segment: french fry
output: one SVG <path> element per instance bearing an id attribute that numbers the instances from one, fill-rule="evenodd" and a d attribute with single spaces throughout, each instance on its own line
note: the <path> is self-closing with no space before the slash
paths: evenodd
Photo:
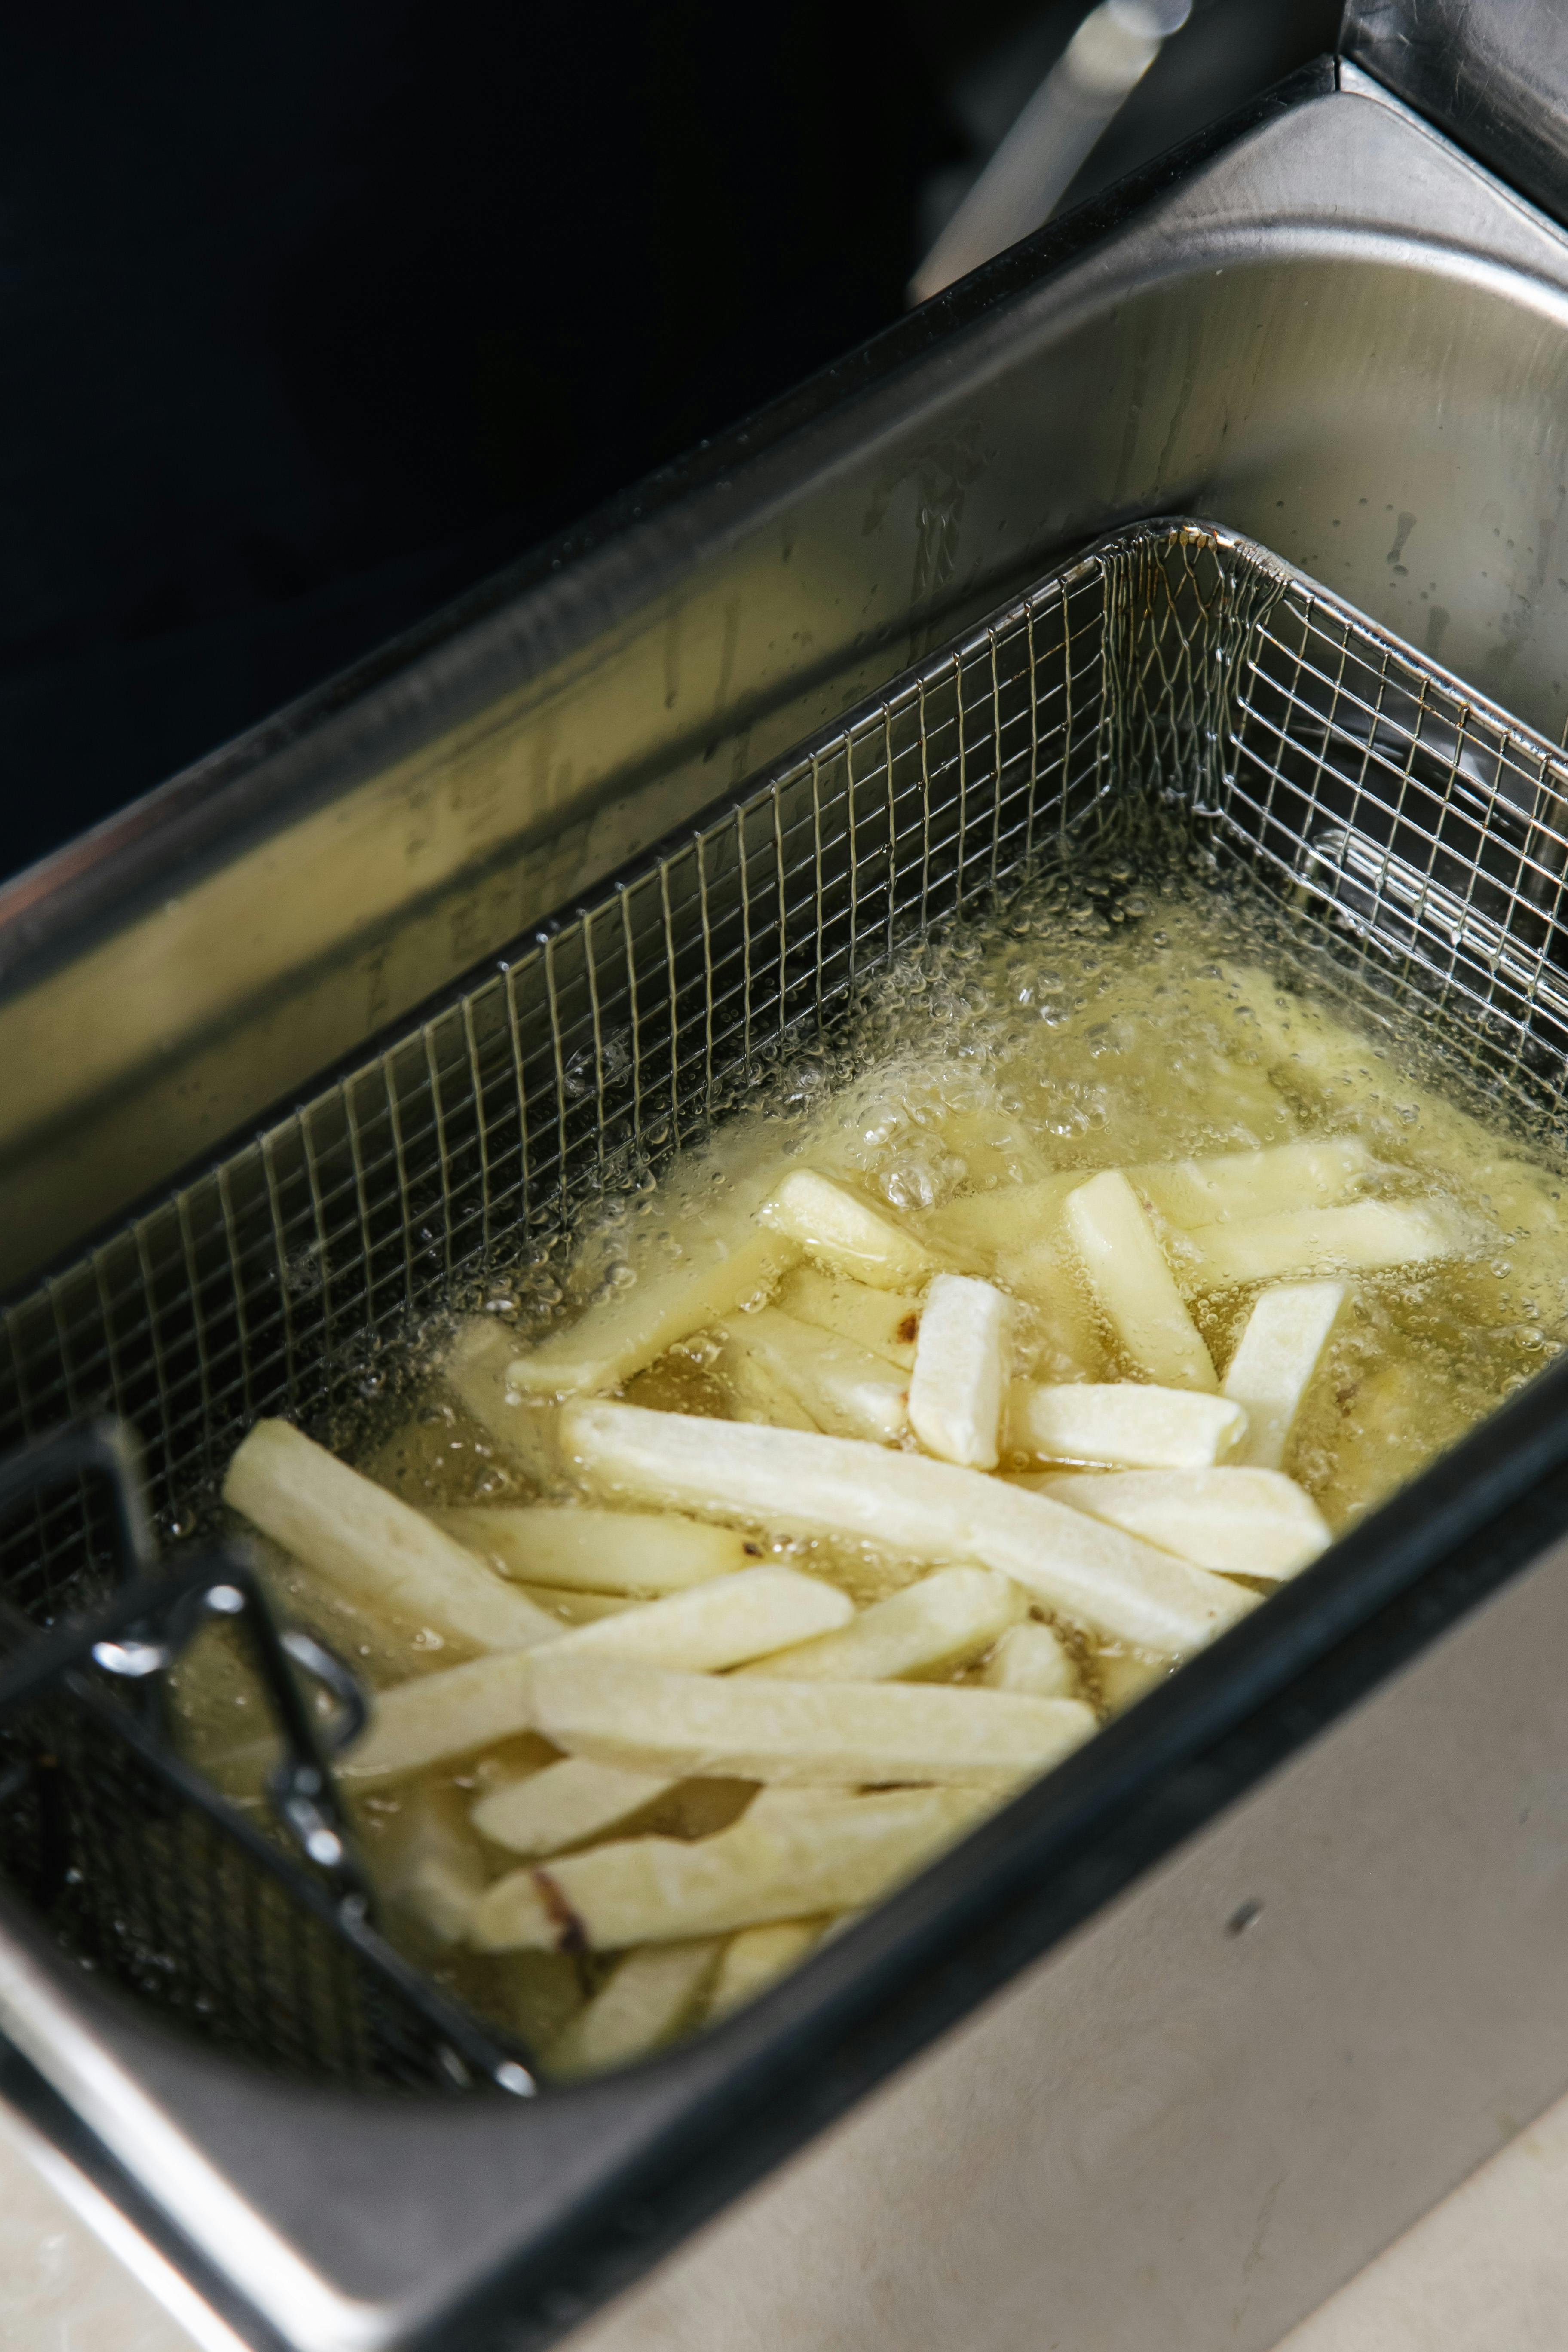
<path id="1" fill-rule="evenodd" d="M 1326 1281 L 1282 1285 L 1265 1291 L 1257 1298 L 1222 1382 L 1222 1394 L 1245 1408 L 1248 1426 L 1229 1458 L 1237 1465 L 1277 1471 L 1283 1466 L 1300 1411 L 1341 1315 L 1347 1294 L 1343 1283 Z"/>
<path id="2" fill-rule="evenodd" d="M 1063 1213 L 1068 1198 L 1096 1171 L 1079 1170 L 1053 1174 L 1029 1182 L 1000 1185 L 991 1191 L 960 1196 L 925 1213 L 921 1227 L 940 1250 L 963 1265 L 989 1273 L 1004 1257 L 1034 1249 L 1042 1243 L 1060 1242 L 1063 1234 Z"/>
<path id="3" fill-rule="evenodd" d="M 1010 1451 L 1056 1461 L 1140 1468 L 1203 1468 L 1227 1457 L 1246 1433 L 1246 1414 L 1235 1402 L 1186 1390 L 1125 1382 L 1015 1385 L 1008 1398 L 1007 1443 Z"/>
<path id="4" fill-rule="evenodd" d="M 763 1308 L 737 1320 L 729 1329 L 726 1348 L 756 1359 L 768 1374 L 790 1393 L 812 1424 L 834 1434 L 895 1443 L 905 1430 L 907 1379 L 881 1357 L 850 1340 L 827 1333 L 774 1308 Z"/>
<path id="5" fill-rule="evenodd" d="M 1076 1663 L 1064 1643 L 1050 1627 L 1028 1621 L 1005 1631 L 983 1670 L 983 1678 L 988 1688 L 1042 1697 L 1071 1697 L 1078 1695 L 1079 1678 Z"/>
<path id="6" fill-rule="evenodd" d="M 816 1263 L 873 1287 L 898 1290 L 918 1289 L 932 1271 L 934 1261 L 921 1244 L 872 1205 L 833 1180 L 810 1170 L 796 1170 L 786 1176 L 757 1213 L 764 1229 L 783 1236 Z"/>
<path id="7" fill-rule="evenodd" d="M 692 1232 L 683 1264 L 643 1271 L 630 1288 L 594 1300 L 572 1326 L 552 1333 L 529 1353 L 513 1355 L 507 1376 L 508 1390 L 515 1395 L 551 1398 L 600 1391 L 622 1384 L 679 1340 L 732 1316 L 742 1306 L 768 1293 L 801 1253 L 796 1240 L 781 1227 L 758 1225 L 749 1219 Z"/>
<path id="8" fill-rule="evenodd" d="M 921 1302 L 915 1294 L 873 1287 L 807 1263 L 787 1274 L 777 1293 L 776 1305 L 791 1317 L 854 1342 L 904 1371 L 912 1368 Z"/>
<path id="9" fill-rule="evenodd" d="M 853 1616 L 852 1603 L 836 1588 L 788 1570 L 758 1567 L 568 1630 L 552 1620 L 551 1647 L 588 1658 L 630 1657 L 700 1674 L 737 1664 L 840 1626 Z M 378 1695 L 368 1729 L 339 1762 L 340 1774 L 362 1785 L 379 1785 L 539 1727 L 528 1652 L 521 1651 L 485 1658 L 407 1682 Z"/>
<path id="10" fill-rule="evenodd" d="M 1023 1591 L 1010 1580 L 983 1569 L 955 1568 L 936 1571 L 861 1612 L 840 1631 L 740 1668 L 738 1673 L 795 1680 L 879 1681 L 933 1672 L 977 1655 L 1022 1616 L 1027 1605 Z"/>
<path id="11" fill-rule="evenodd" d="M 1353 1270 L 1373 1271 L 1431 1263 L 1468 1254 L 1482 1245 L 1486 1233 L 1451 1201 L 1437 1199 L 1418 1202 L 1357 1202 L 1343 1206 L 1299 1211 L 1193 1228 L 1186 1233 L 1184 1270 L 1194 1288 L 1201 1292 L 1254 1283 L 1295 1280 Z"/>
<path id="12" fill-rule="evenodd" d="M 632 1771 L 668 1777 L 724 1777 L 820 1786 L 901 1781 L 1003 1787 L 1049 1767 L 1089 1733 L 1093 1717 L 1075 1702 L 1027 1698 L 934 1685 L 788 1681 L 675 1674 L 624 1659 L 541 1654 L 534 1661 L 534 1696 L 539 1729 L 563 1749 Z"/>
<path id="13" fill-rule="evenodd" d="M 719 1938 L 710 1937 L 687 1942 L 655 1945 L 629 1952 L 606 1982 L 574 2016 L 544 2055 L 544 2068 L 552 2076 L 570 2079 L 603 2072 L 643 2057 L 676 2036 L 699 2006 L 719 1963 L 721 1948 Z"/>
<path id="14" fill-rule="evenodd" d="M 849 1798 L 824 1795 L 817 1803 L 776 1809 L 755 1819 L 756 1806 L 729 1829 L 696 1842 L 647 1837 L 604 1844 L 542 1869 L 519 1869 L 489 1888 L 469 1920 L 469 1941 L 479 1949 L 617 1949 L 642 1943 L 679 1941 L 818 1913 L 854 1909 L 875 1899 L 953 1840 L 995 1801 L 990 1790 L 920 1789 Z"/>
<path id="15" fill-rule="evenodd" d="M 1112 1170 L 1096 1177 L 1068 1194 L 1063 1214 L 1090 1283 L 1127 1356 L 1156 1383 L 1212 1392 L 1218 1384 L 1206 1347 L 1184 1302 L 1147 1215 L 1125 1176 Z"/>
<path id="16" fill-rule="evenodd" d="M 1328 1547 L 1331 1532 L 1315 1503 L 1296 1483 L 1274 1469 L 1228 1468 L 1060 1474 L 1042 1478 L 1037 1489 L 1215 1572 L 1279 1580 L 1293 1576 Z"/>
<path id="17" fill-rule="evenodd" d="M 647 1595 L 683 1590 L 748 1566 L 752 1557 L 741 1535 L 692 1518 L 668 1514 L 619 1513 L 570 1505 L 486 1506 L 430 1515 L 468 1549 L 510 1579 L 528 1584 L 590 1592 Z"/>
<path id="18" fill-rule="evenodd" d="M 507 1459 L 540 1488 L 550 1488 L 558 1477 L 555 1439 L 558 1414 L 554 1404 L 515 1393 L 510 1382 L 510 1369 L 519 1355 L 517 1334 L 489 1316 L 473 1316 L 462 1322 L 447 1354 L 443 1375 L 454 1397 L 501 1448 Z"/>
<path id="19" fill-rule="evenodd" d="M 1064 1234 L 1028 1248 L 1000 1255 L 993 1269 L 996 1283 L 1034 1312 L 1037 1377 L 1093 1381 L 1103 1376 L 1106 1351 L 1087 1305 L 1080 1265 Z"/>
<path id="20" fill-rule="evenodd" d="M 543 1856 L 583 1843 L 617 1826 L 657 1801 L 675 1785 L 671 1780 L 631 1773 L 578 1758 L 568 1758 L 486 1793 L 474 1804 L 470 1817 L 474 1829 L 492 1843 L 524 1856 Z"/>
<path id="21" fill-rule="evenodd" d="M 731 1330 L 723 1341 L 713 1369 L 727 1391 L 731 1414 L 736 1421 L 816 1433 L 819 1426 L 785 1382 L 771 1369 L 760 1352 L 749 1349 L 741 1336 Z"/>
<path id="22" fill-rule="evenodd" d="M 908 1402 L 909 1423 L 924 1450 L 942 1459 L 984 1470 L 996 1466 L 1007 1338 L 1007 1301 L 992 1284 L 963 1276 L 938 1274 L 931 1284 L 921 1328 Z"/>
<path id="23" fill-rule="evenodd" d="M 1375 1171 L 1372 1154 L 1359 1139 L 1348 1137 L 1294 1140 L 1264 1150 L 1131 1167 L 1125 1172 L 1136 1191 L 1171 1224 L 1184 1227 L 1339 1203 Z"/>
<path id="24" fill-rule="evenodd" d="M 1237 1588 L 1044 1497 L 1028 1495 L 984 1474 L 853 1441 L 721 1423 L 595 1400 L 563 1409 L 563 1447 L 588 1486 L 637 1501 L 698 1508 L 793 1530 L 857 1538 L 899 1559 L 991 1567 L 1042 1598 L 1054 1611 L 1099 1633 L 1176 1656 L 1199 1648 L 1249 1605 Z"/>
<path id="25" fill-rule="evenodd" d="M 819 1920 L 789 1920 L 742 1929 L 728 1939 L 708 1994 L 703 2022 L 714 2024 L 754 1998 L 801 1962 L 822 1937 L 825 1924 Z"/>
<path id="26" fill-rule="evenodd" d="M 232 1458 L 223 1489 L 225 1501 L 350 1598 L 406 1617 L 481 1650 L 510 1651 L 556 1637 L 561 1627 L 426 1517 L 353 1469 L 287 1423 L 268 1419 L 256 1424 Z"/>
<path id="27" fill-rule="evenodd" d="M 572 1591 L 562 1588 L 519 1583 L 517 1589 L 546 1612 L 558 1620 L 563 1629 L 595 1622 L 605 1616 L 619 1614 L 640 1604 L 636 1597 L 589 1591 Z"/>
<path id="28" fill-rule="evenodd" d="M 1102 1655 L 1095 1661 L 1101 1698 L 1108 1713 L 1114 1716 L 1137 1701 L 1168 1676 L 1168 1664 L 1130 1653 Z"/>
<path id="29" fill-rule="evenodd" d="M 449 1947 L 463 1941 L 473 1909 L 487 1884 L 483 1858 L 465 1819 L 457 1791 L 423 1788 L 407 1792 L 400 1802 L 397 1818 L 378 1842 L 376 1882 L 387 1903 L 411 1916 L 437 1943 Z"/>

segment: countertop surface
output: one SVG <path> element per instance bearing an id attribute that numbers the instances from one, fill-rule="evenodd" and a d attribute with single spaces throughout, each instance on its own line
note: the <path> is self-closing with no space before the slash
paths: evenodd
<path id="1" fill-rule="evenodd" d="M 1568 2098 L 1519 2137 L 1294 2332 L 1279 2352 L 1563 2352 L 1568 2307 Z M 0 2127 L 0 2346 L 16 2352 L 192 2352 L 197 2341 L 99 2241 L 33 2166 L 8 2130 Z M 219 2352 L 227 2331 L 204 2332 L 204 2352 Z"/>

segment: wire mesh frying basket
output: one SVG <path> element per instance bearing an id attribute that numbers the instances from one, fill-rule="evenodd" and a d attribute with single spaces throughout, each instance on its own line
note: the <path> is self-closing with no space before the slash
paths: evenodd
<path id="1" fill-rule="evenodd" d="M 210 1524 L 222 1470 L 246 1428 L 267 1413 L 321 1428 L 423 1320 L 557 1230 L 631 1156 L 658 1167 L 730 1099 L 741 1075 L 791 1039 L 830 1024 L 858 980 L 912 940 L 1104 821 L 1131 789 L 1154 793 L 1268 887 L 1314 908 L 1341 960 L 1374 969 L 1380 988 L 1440 1012 L 1478 1079 L 1517 1103 L 1560 1113 L 1568 1063 L 1568 980 L 1560 931 L 1568 764 L 1549 746 L 1260 548 L 1211 526 L 1174 521 L 1130 528 L 1064 567 L 470 980 L 301 1105 L 146 1207 L 7 1307 L 0 1349 L 0 1451 L 98 1412 L 130 1421 L 145 1448 L 150 1508 L 165 1540 Z M 405 2089 L 443 2078 L 428 2024 L 366 2032 L 363 1999 L 340 1996 L 329 1919 L 306 1873 L 256 1853 L 216 1797 L 191 1840 L 167 1840 L 155 1936 L 105 1873 L 52 1887 L 12 1836 L 0 1862 L 14 1888 L 104 1974 L 270 2066 Z M 114 1526 L 98 1490 L 76 1481 L 36 1496 L 0 1534 L 0 1597 L 39 1628 L 100 1601 L 114 1579 Z M 57 1775 L 84 1816 L 103 1801 L 104 1740 L 54 1735 Z M 137 1758 L 137 1807 L 193 1803 L 190 1789 L 151 1751 Z M 266 1945 L 266 1995 L 236 1999 Z"/>

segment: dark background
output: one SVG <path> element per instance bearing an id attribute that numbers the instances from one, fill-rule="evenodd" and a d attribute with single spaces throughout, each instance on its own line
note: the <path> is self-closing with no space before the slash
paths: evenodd
<path id="1" fill-rule="evenodd" d="M 0 876 L 15 872 L 648 470 L 898 317 L 910 269 L 1084 12 L 1089 0 L 782 0 L 764 9 L 700 0 L 605 0 L 571 8 L 523 0 L 85 0 L 76 7 L 12 11 L 0 52 Z M 1068 194 L 1076 202 L 1334 44 L 1340 0 L 1200 0 Z"/>

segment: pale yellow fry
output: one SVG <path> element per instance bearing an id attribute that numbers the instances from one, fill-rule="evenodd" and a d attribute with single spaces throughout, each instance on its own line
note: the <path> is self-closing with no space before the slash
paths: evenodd
<path id="1" fill-rule="evenodd" d="M 991 1791 L 920 1789 L 801 1805 L 754 1820 L 750 1812 L 725 1832 L 693 1842 L 649 1836 L 605 1844 L 541 1869 L 518 1870 L 490 1886 L 470 1919 L 469 1940 L 480 1950 L 589 1948 L 607 1951 L 650 1941 L 677 1941 L 816 1913 L 851 1910 L 874 1900 L 945 1846 L 995 1801 Z"/>
<path id="2" fill-rule="evenodd" d="M 567 2079 L 603 2072 L 644 2057 L 674 2037 L 697 2009 L 720 1961 L 720 1939 L 712 1937 L 657 1946 L 629 1952 L 608 1980 L 567 2025 L 544 2055 L 545 2071 Z"/>
<path id="3" fill-rule="evenodd" d="M 996 1466 L 1007 1347 L 1007 1300 L 992 1284 L 976 1278 L 941 1273 L 931 1283 L 921 1328 L 908 1402 L 909 1423 L 922 1447 L 941 1459 L 984 1470 Z"/>
<path id="4" fill-rule="evenodd" d="M 467 1823 L 457 1791 L 425 1788 L 408 1791 L 401 1800 L 396 1819 L 379 1839 L 375 1852 L 375 1874 L 380 1892 L 389 1903 L 411 1915 L 437 1942 L 450 1947 L 463 1940 L 473 1910 L 487 1883 L 483 1857 Z"/>
<path id="5" fill-rule="evenodd" d="M 872 1286 L 896 1290 L 919 1289 L 933 1269 L 934 1260 L 919 1241 L 875 1207 L 833 1180 L 810 1170 L 798 1170 L 786 1176 L 757 1213 L 765 1228 L 784 1236 L 815 1262 Z"/>
<path id="6" fill-rule="evenodd" d="M 819 1920 L 790 1920 L 745 1928 L 731 1936 L 724 1948 L 706 2001 L 705 2022 L 715 2023 L 745 2004 L 800 1963 L 822 1937 L 825 1924 Z"/>
<path id="7" fill-rule="evenodd" d="M 837 1589 L 789 1570 L 759 1567 L 569 1630 L 552 1622 L 551 1648 L 592 1660 L 603 1657 L 634 1658 L 701 1673 L 729 1666 L 847 1623 L 853 1606 Z M 416 1678 L 379 1695 L 365 1735 L 341 1759 L 339 1771 L 360 1784 L 379 1784 L 537 1727 L 529 1653 L 519 1651 Z"/>
<path id="8" fill-rule="evenodd" d="M 954 1568 L 937 1571 L 859 1612 L 843 1630 L 740 1668 L 740 1674 L 793 1680 L 879 1681 L 930 1672 L 956 1664 L 984 1651 L 1023 1615 L 1027 1605 L 1025 1594 L 1011 1580 L 983 1569 Z"/>
<path id="9" fill-rule="evenodd" d="M 515 1650 L 557 1636 L 560 1626 L 428 1518 L 351 1468 L 289 1424 L 274 1420 L 258 1422 L 236 1453 L 225 1479 L 224 1499 L 279 1544 L 355 1600 L 365 1601 L 485 1650 Z"/>
<path id="10" fill-rule="evenodd" d="M 1126 1171 L 1131 1183 L 1169 1223 L 1188 1228 L 1237 1218 L 1336 1204 L 1354 1191 L 1376 1168 L 1371 1153 L 1361 1140 L 1349 1137 L 1295 1140 L 1266 1149 L 1132 1167 Z"/>
<path id="11" fill-rule="evenodd" d="M 1042 1243 L 1059 1242 L 1063 1234 L 1062 1215 L 1068 1197 L 1096 1171 L 1080 1170 L 1058 1172 L 1029 1182 L 999 1185 L 993 1191 L 960 1196 L 924 1214 L 921 1230 L 958 1264 L 989 1272 L 1004 1255 L 1031 1250 Z"/>
<path id="12" fill-rule="evenodd" d="M 1246 1414 L 1235 1402 L 1192 1391 L 1127 1382 L 1016 1385 L 1009 1394 L 1007 1435 L 1009 1451 L 1055 1461 L 1156 1468 L 1204 1468 L 1228 1455 L 1246 1432 Z"/>
<path id="13" fill-rule="evenodd" d="M 591 1591 L 571 1591 L 563 1588 L 519 1583 L 516 1588 L 547 1613 L 554 1617 L 564 1629 L 621 1613 L 640 1605 L 635 1597 Z"/>
<path id="14" fill-rule="evenodd" d="M 912 1367 L 921 1305 L 917 1294 L 873 1287 L 807 1263 L 790 1272 L 779 1288 L 776 1303 L 783 1310 L 800 1320 L 857 1343 L 904 1371 Z"/>
<path id="15" fill-rule="evenodd" d="M 455 1538 L 508 1578 L 524 1583 L 604 1593 L 649 1594 L 688 1589 L 750 1564 L 744 1538 L 733 1531 L 673 1514 L 619 1513 L 571 1505 L 489 1506 L 431 1514 Z"/>
<path id="16" fill-rule="evenodd" d="M 1044 1497 L 1027 1495 L 986 1474 L 853 1441 L 723 1423 L 594 1400 L 564 1409 L 563 1444 L 583 1479 L 599 1490 L 811 1533 L 848 1536 L 901 1559 L 989 1567 L 1024 1585 L 1060 1614 L 1102 1633 L 1178 1656 L 1202 1646 L 1251 1604 L 1236 1587 Z"/>
<path id="17" fill-rule="evenodd" d="M 906 1427 L 907 1379 L 881 1357 L 852 1341 L 832 1334 L 774 1308 L 763 1308 L 738 1319 L 728 1329 L 725 1362 L 733 1352 L 752 1357 L 796 1401 L 808 1423 L 838 1435 L 896 1443 Z"/>
<path id="18" fill-rule="evenodd" d="M 1069 1232 L 1094 1291 L 1127 1356 L 1152 1381 L 1167 1386 L 1213 1391 L 1218 1385 L 1208 1350 L 1182 1298 L 1148 1216 L 1124 1174 L 1107 1171 L 1068 1194 L 1064 1212 Z"/>
<path id="19" fill-rule="evenodd" d="M 1023 1622 L 1005 1631 L 982 1672 L 986 1685 L 996 1690 L 1042 1697 L 1071 1697 L 1078 1694 L 1079 1678 L 1077 1664 L 1064 1643 L 1050 1627 L 1036 1622 Z"/>
<path id="20" fill-rule="evenodd" d="M 443 1366 L 447 1384 L 462 1407 L 477 1420 L 514 1466 L 519 1467 L 536 1486 L 550 1487 L 559 1475 L 555 1441 L 558 1412 L 552 1403 L 515 1394 L 510 1381 L 510 1369 L 519 1353 L 516 1332 L 487 1315 L 468 1318 L 459 1327 Z"/>
<path id="21" fill-rule="evenodd" d="M 1202 1291 L 1354 1270 L 1375 1271 L 1401 1265 L 1432 1263 L 1475 1251 L 1484 1244 L 1485 1232 L 1450 1200 L 1433 1200 L 1412 1204 L 1363 1200 L 1342 1206 L 1287 1213 L 1194 1228 L 1185 1234 L 1184 1269 L 1194 1288 Z"/>
<path id="22" fill-rule="evenodd" d="M 726 1318 L 749 1301 L 764 1296 L 800 1252 L 790 1234 L 740 1219 L 693 1233 L 683 1264 L 641 1272 L 631 1286 L 594 1301 L 571 1327 L 552 1333 L 529 1353 L 514 1356 L 507 1377 L 513 1393 L 550 1397 L 599 1391 L 624 1383 L 679 1339 Z"/>
<path id="23" fill-rule="evenodd" d="M 1037 1489 L 1217 1572 L 1271 1580 L 1289 1579 L 1318 1557 L 1331 1541 L 1330 1528 L 1310 1496 L 1277 1470 L 1228 1467 L 1216 1469 L 1067 1474 L 1045 1477 Z"/>
<path id="24" fill-rule="evenodd" d="M 1131 1654 L 1101 1656 L 1095 1663 L 1102 1701 L 1111 1716 L 1126 1709 L 1169 1675 L 1167 1664 Z"/>
<path id="25" fill-rule="evenodd" d="M 1257 1298 L 1226 1370 L 1221 1392 L 1245 1408 L 1248 1425 L 1232 1456 L 1233 1463 L 1277 1471 L 1283 1466 L 1302 1402 L 1329 1344 L 1348 1293 L 1342 1282 L 1285 1284 L 1265 1291 Z"/>
<path id="26" fill-rule="evenodd" d="M 581 1758 L 568 1758 L 484 1795 L 474 1804 L 470 1817 L 475 1830 L 492 1843 L 526 1856 L 548 1855 L 612 1830 L 663 1796 L 676 1784 L 672 1780 L 631 1773 Z"/>
<path id="27" fill-rule="evenodd" d="M 813 1432 L 819 1426 L 784 1381 L 771 1370 L 761 1355 L 746 1348 L 741 1339 L 732 1332 L 725 1337 L 712 1369 L 727 1391 L 731 1416 L 741 1422 Z"/>
<path id="28" fill-rule="evenodd" d="M 1034 1699 L 942 1685 L 890 1683 L 793 1682 L 674 1673 L 620 1659 L 540 1654 L 533 1669 L 538 1727 L 559 1748 L 630 1770 L 675 1778 L 716 1776 L 822 1786 L 907 1780 L 998 1787 L 1047 1769 L 1092 1730 L 1093 1716 L 1072 1701 Z"/>

